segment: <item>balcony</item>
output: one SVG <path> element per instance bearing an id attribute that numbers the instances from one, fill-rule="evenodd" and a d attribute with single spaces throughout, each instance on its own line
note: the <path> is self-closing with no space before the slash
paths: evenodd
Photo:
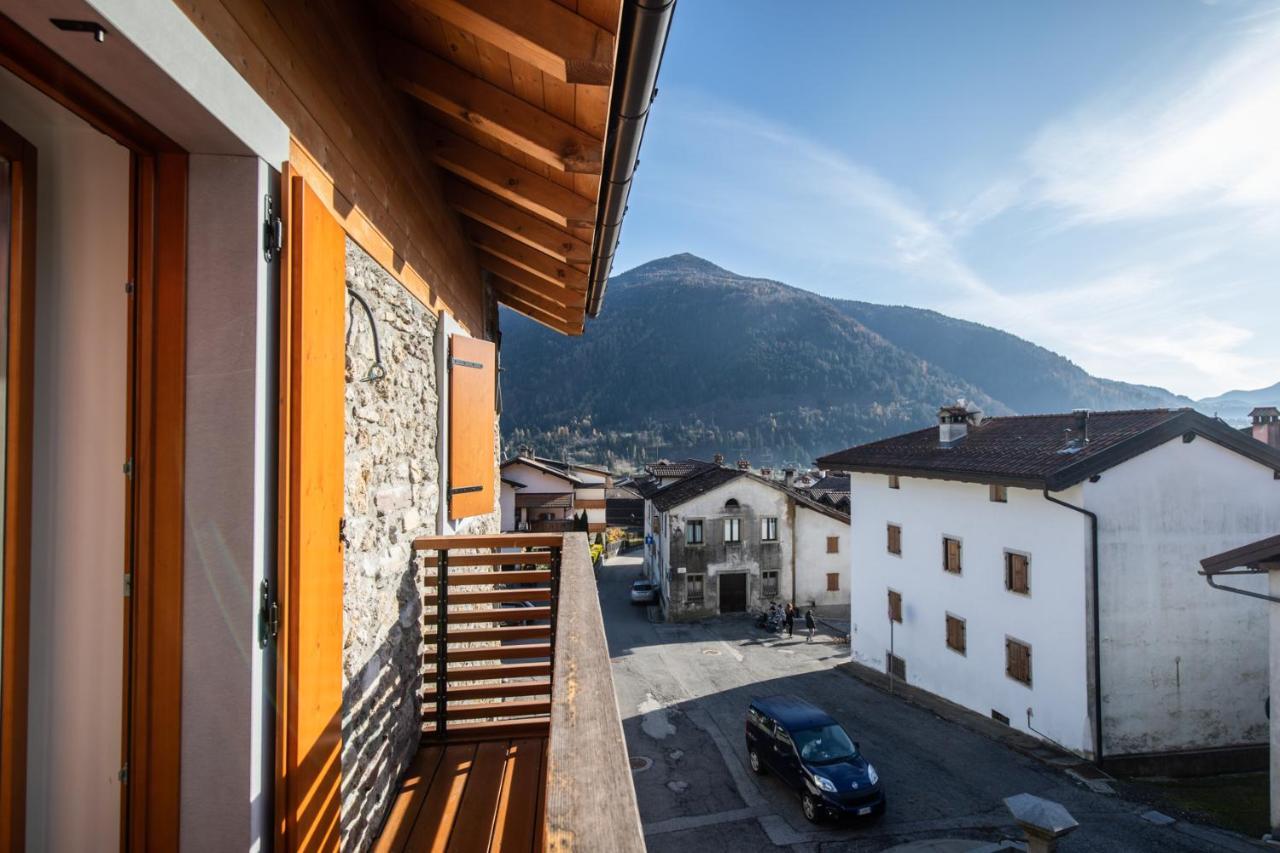
<path id="1" fill-rule="evenodd" d="M 427 564 L 423 709 L 422 746 L 401 784 L 375 849 L 383 852 L 448 849 L 522 851 L 597 849 L 638 853 L 645 850 L 613 684 L 586 534 L 523 533 L 488 536 L 430 537 L 414 542 Z"/>

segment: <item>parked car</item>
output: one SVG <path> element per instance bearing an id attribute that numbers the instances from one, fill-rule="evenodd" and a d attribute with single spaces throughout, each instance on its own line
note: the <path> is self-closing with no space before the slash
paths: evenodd
<path id="1" fill-rule="evenodd" d="M 651 582 L 644 580 L 637 580 L 632 583 L 630 594 L 630 599 L 633 604 L 651 604 L 656 602 L 657 589 Z"/>
<path id="2" fill-rule="evenodd" d="M 832 717 L 814 705 L 792 695 L 752 699 L 748 710 L 745 728 L 748 757 L 751 768 L 757 774 L 772 772 L 799 795 L 805 817 L 815 823 L 829 817 L 877 817 L 883 814 L 886 806 L 885 792 L 875 769 L 861 754 L 858 745 Z"/>

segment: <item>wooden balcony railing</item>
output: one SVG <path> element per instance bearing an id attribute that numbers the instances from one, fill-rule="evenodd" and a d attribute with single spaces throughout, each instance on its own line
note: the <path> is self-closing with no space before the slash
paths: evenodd
<path id="1" fill-rule="evenodd" d="M 620 719 L 586 534 L 520 534 L 485 536 L 429 537 L 414 542 L 426 565 L 424 640 L 430 647 L 423 659 L 423 746 L 401 784 L 376 848 L 381 851 L 453 848 L 538 851 L 603 850 L 638 853 L 645 849 Z"/>

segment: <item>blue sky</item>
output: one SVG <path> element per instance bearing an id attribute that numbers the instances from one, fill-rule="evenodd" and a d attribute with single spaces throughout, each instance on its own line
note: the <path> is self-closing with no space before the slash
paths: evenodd
<path id="1" fill-rule="evenodd" d="M 774 278 L 831 296 L 924 307 L 1005 329 L 1066 355 L 1096 375 L 1162 386 L 1196 397 L 1273 384 L 1280 373 L 1280 2 L 1157 0 L 1029 2 L 680 0 L 614 272 L 686 250 L 740 273 Z"/>

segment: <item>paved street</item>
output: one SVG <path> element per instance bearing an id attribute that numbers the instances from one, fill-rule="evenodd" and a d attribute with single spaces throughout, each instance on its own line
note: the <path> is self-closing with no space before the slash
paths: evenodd
<path id="1" fill-rule="evenodd" d="M 1258 850 L 1260 845 L 1220 831 L 1183 822 L 1161 827 L 1139 817 L 1150 807 L 1090 791 L 1055 768 L 872 687 L 835 668 L 848 654 L 828 639 L 807 646 L 799 633 L 794 640 L 773 640 L 746 619 L 721 619 L 703 624 L 667 625 L 649 623 L 645 608 L 629 605 L 628 586 L 639 572 L 640 558 L 627 556 L 610 559 L 601 571 L 600 592 L 619 702 L 631 760 L 650 765 L 634 772 L 641 815 L 650 851 L 878 851 L 906 841 L 947 837 L 992 841 L 1021 837 L 1000 800 L 1025 791 L 1063 803 L 1082 825 L 1059 849 L 1066 851 L 1158 851 Z M 792 692 L 817 703 L 843 723 L 885 780 L 889 803 L 886 817 L 872 826 L 812 826 L 802 816 L 797 798 L 771 777 L 754 777 L 747 767 L 743 736 L 744 715 L 750 696 Z"/>

